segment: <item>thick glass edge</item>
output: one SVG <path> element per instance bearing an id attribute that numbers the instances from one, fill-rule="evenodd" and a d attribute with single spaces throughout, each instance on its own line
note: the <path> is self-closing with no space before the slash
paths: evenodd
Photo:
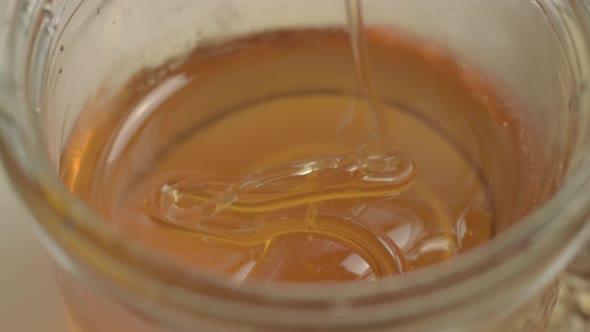
<path id="1" fill-rule="evenodd" d="M 492 244 L 466 255 L 461 261 L 438 267 L 436 275 L 428 269 L 416 272 L 411 280 L 393 280 L 364 285 L 349 285 L 302 289 L 277 287 L 265 288 L 253 286 L 247 289 L 218 280 L 202 276 L 189 276 L 191 282 L 225 290 L 224 294 L 231 293 L 231 300 L 240 306 L 247 305 L 250 301 L 239 301 L 241 296 L 248 299 L 263 299 L 268 303 L 277 302 L 282 303 L 308 301 L 317 301 L 331 303 L 339 308 L 338 320 L 351 314 L 342 303 L 361 298 L 382 297 L 385 292 L 391 294 L 404 290 L 419 290 L 436 282 L 436 279 L 450 279 L 454 276 L 464 274 L 501 253 L 512 248 L 521 248 L 521 253 L 481 273 L 474 279 L 467 277 L 468 281 L 484 287 L 477 290 L 465 286 L 463 278 L 458 278 L 456 283 L 442 290 L 455 295 L 457 301 L 491 291 L 502 281 L 524 272 L 534 263 L 539 263 L 557 248 L 564 251 L 564 256 L 556 270 L 575 254 L 575 249 L 583 244 L 580 234 L 587 233 L 590 227 L 585 223 L 590 207 L 590 198 L 582 194 L 590 191 L 590 167 L 589 148 L 585 147 L 581 165 L 557 196 L 547 205 Z M 180 297 L 168 303 L 188 308 L 194 307 L 193 293 L 181 290 L 156 277 L 147 277 L 121 257 L 111 256 L 98 241 L 91 243 L 87 242 L 90 233 L 96 239 L 117 241 L 136 262 L 147 262 L 156 266 L 158 270 L 182 270 L 181 266 L 175 266 L 153 256 L 134 244 L 125 242 L 107 229 L 96 216 L 62 188 L 58 180 L 49 170 L 48 161 L 38 157 L 32 160 L 16 156 L 31 150 L 30 144 L 14 133 L 18 130 L 13 121 L 14 112 L 26 112 L 26 102 L 17 99 L 22 97 L 6 77 L 0 79 L 3 83 L 0 101 L 3 115 L 0 119 L 2 140 L 0 144 L 1 154 L 15 185 L 32 210 L 43 208 L 53 213 L 54 217 L 39 222 L 39 227 L 46 233 L 47 241 L 53 243 L 52 253 L 68 258 L 80 271 L 89 269 L 100 273 L 129 291 L 141 294 L 154 291 Z M 384 308 L 391 313 L 412 311 L 421 312 L 447 306 L 448 303 L 433 303 L 427 306 L 420 299 L 420 306 L 409 305 L 404 301 L 405 310 L 396 310 L 393 306 L 400 303 L 385 300 Z M 562 243 L 553 243 L 541 247 L 526 243 L 533 237 L 538 242 L 550 235 L 563 241 L 575 239 L 566 246 Z M 24 56 L 23 50 L 15 46 L 13 58 Z M 31 170 L 31 163 L 46 170 L 27 172 L 22 170 Z M 240 314 L 246 320 L 251 313 L 249 309 Z M 475 293 L 454 292 L 462 289 L 471 289 Z M 551 220 L 558 219 L 565 222 L 551 224 Z M 77 252 L 67 251 L 76 247 L 83 250 Z M 430 292 L 429 297 L 445 296 Z M 583 1 L 583 7 L 588 9 L 588 1 Z M 280 310 L 288 310 L 291 306 L 287 305 Z M 9 62 L 4 70 L 13 64 Z M 501 274 L 502 278 L 492 278 Z M 119 266 L 121 271 L 114 272 Z"/>

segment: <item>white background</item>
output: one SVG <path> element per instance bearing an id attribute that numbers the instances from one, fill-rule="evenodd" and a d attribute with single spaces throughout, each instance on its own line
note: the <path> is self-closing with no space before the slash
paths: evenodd
<path id="1" fill-rule="evenodd" d="M 33 233 L 31 225 L 33 219 L 26 211 L 24 206 L 14 192 L 3 169 L 0 165 L 0 332 L 66 332 L 66 326 L 63 306 L 57 285 L 51 271 L 47 256 Z"/>

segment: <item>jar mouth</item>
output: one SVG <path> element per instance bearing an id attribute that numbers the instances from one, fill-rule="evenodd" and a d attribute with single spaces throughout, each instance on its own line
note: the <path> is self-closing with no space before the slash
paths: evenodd
<path id="1" fill-rule="evenodd" d="M 590 226 L 584 222 L 590 211 L 590 157 L 590 145 L 580 148 L 578 164 L 562 186 L 548 202 L 498 237 L 452 261 L 414 271 L 409 279 L 402 276 L 369 282 L 317 285 L 248 284 L 244 286 L 211 275 L 186 273 L 181 265 L 170 261 L 138 243 L 128 241 L 113 230 L 79 199 L 67 191 L 53 171 L 49 159 L 42 149 L 42 136 L 37 132 L 33 143 L 13 136 L 13 131 L 5 128 L 11 125 L 10 120 L 4 119 L 1 127 L 0 154 L 10 173 L 17 190 L 38 217 L 37 222 L 42 237 L 55 258 L 78 273 L 86 273 L 96 284 L 108 280 L 121 289 L 176 307 L 230 317 L 237 321 L 256 321 L 262 325 L 281 316 L 285 325 L 301 325 L 301 321 L 323 322 L 326 326 L 354 326 L 373 323 L 377 320 L 405 322 L 446 310 L 480 302 L 494 292 L 509 294 L 511 287 L 505 286 L 537 266 L 548 263 L 548 258 L 563 249 L 567 249 L 552 267 L 554 273 L 548 273 L 546 278 L 552 278 L 582 244 L 581 233 Z M 18 84 L 6 87 L 7 97 L 11 91 L 15 101 L 12 106 L 25 112 L 28 107 L 24 95 L 18 92 Z M 32 170 L 16 155 L 24 152 L 25 158 L 36 166 Z M 40 216 L 47 213 L 52 215 L 45 219 Z M 98 273 L 99 277 L 91 276 L 90 271 Z M 545 283 L 539 282 L 536 287 L 542 287 Z M 265 317 L 258 316 L 261 309 Z"/>

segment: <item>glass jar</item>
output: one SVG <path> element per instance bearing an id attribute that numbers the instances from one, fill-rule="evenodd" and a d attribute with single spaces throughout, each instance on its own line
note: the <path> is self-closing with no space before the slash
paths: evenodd
<path id="1" fill-rule="evenodd" d="M 343 0 L 167 0 L 16 0 L 3 3 L 0 24 L 0 152 L 16 188 L 35 217 L 38 234 L 50 253 L 65 299 L 72 331 L 417 331 L 544 331 L 557 295 L 557 276 L 583 245 L 590 228 L 586 220 L 590 207 L 590 112 L 588 82 L 590 70 L 590 1 L 451 0 L 447 1 L 363 0 L 365 23 L 402 30 L 446 50 L 493 79 L 526 105 L 527 119 L 543 135 L 544 163 L 554 172 L 543 182 L 559 190 L 549 202 L 494 240 L 451 263 L 415 272 L 411 278 L 398 278 L 360 285 L 240 287 L 225 280 L 191 273 L 110 229 L 96 214 L 65 190 L 58 177 L 59 159 L 66 138 L 85 102 L 107 82 L 111 86 L 124 83 L 133 73 L 187 51 L 206 40 L 224 39 L 253 32 L 290 28 L 346 25 Z"/>

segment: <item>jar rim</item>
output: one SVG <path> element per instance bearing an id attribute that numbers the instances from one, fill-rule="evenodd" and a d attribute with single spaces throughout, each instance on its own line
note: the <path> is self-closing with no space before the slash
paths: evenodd
<path id="1" fill-rule="evenodd" d="M 234 315 L 236 320 L 253 320 L 252 310 L 241 310 L 250 304 L 255 311 L 261 307 L 265 316 L 276 319 L 269 311 L 269 307 L 285 320 L 285 324 L 294 324 L 302 319 L 301 312 L 312 319 L 323 317 L 326 326 L 369 324 L 373 317 L 388 314 L 384 320 L 409 319 L 434 313 L 452 303 L 459 306 L 497 289 L 505 281 L 509 281 L 547 258 L 557 248 L 571 248 L 567 254 L 572 255 L 576 246 L 581 246 L 580 233 L 585 226 L 585 219 L 590 211 L 590 195 L 582 193 L 590 193 L 590 145 L 582 147 L 580 163 L 551 200 L 505 232 L 485 245 L 463 254 L 460 259 L 412 272 L 412 278 L 397 277 L 372 282 L 330 285 L 262 285 L 250 284 L 246 287 L 234 284 L 228 279 L 222 280 L 211 275 L 184 273 L 182 265 L 170 261 L 137 243 L 128 241 L 116 233 L 79 199 L 68 192 L 51 170 L 49 160 L 39 148 L 24 144 L 11 144 L 4 135 L 0 140 L 0 154 L 20 195 L 33 210 L 43 206 L 55 216 L 38 222 L 46 242 L 53 254 L 74 264 L 99 273 L 124 289 L 150 296 L 156 301 L 164 300 L 172 306 L 213 312 L 223 307 L 221 315 Z M 19 148 L 37 163 L 33 172 L 24 172 L 25 165 L 14 155 Z M 182 284 L 170 282 L 170 270 L 182 276 Z M 25 100 L 15 100 L 15 105 L 25 112 Z M 23 94 L 13 90 L 12 99 L 23 98 Z M 17 84 L 5 90 L 16 89 Z M 508 258 L 499 261 L 499 256 Z"/>

